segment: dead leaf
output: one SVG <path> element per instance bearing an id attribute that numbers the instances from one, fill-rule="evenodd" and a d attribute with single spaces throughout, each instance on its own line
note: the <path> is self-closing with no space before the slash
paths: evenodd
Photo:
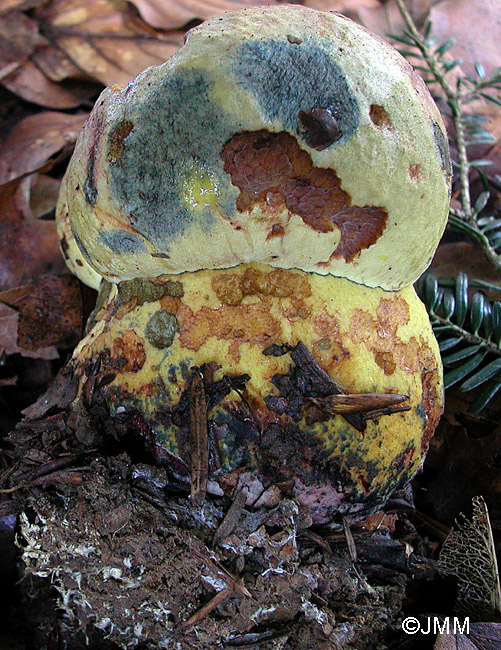
<path id="1" fill-rule="evenodd" d="M 71 340 L 76 343 L 82 335 L 82 304 L 79 283 L 74 276 L 65 273 L 61 274 L 48 274 L 41 276 L 37 282 L 25 287 L 19 287 L 0 293 L 0 301 L 5 304 L 16 309 L 19 313 L 17 343 L 21 348 L 32 351 L 51 345 L 66 343 Z"/>
<path id="2" fill-rule="evenodd" d="M 31 181 L 28 177 L 31 173 L 48 170 L 52 164 L 58 160 L 53 158 L 59 151 L 72 148 L 78 133 L 87 115 L 69 115 L 53 112 L 47 112 L 25 118 L 12 129 L 0 154 L 0 290 L 22 284 L 43 273 L 63 271 L 64 267 L 54 222 L 33 220 L 24 217 L 31 217 L 30 199 Z M 54 201 L 54 190 L 49 200 Z"/>
<path id="3" fill-rule="evenodd" d="M 35 177 L 31 176 L 30 201 L 30 208 L 33 217 L 40 218 L 50 214 L 55 208 L 57 202 L 61 181 L 45 174 L 39 174 Z"/>
<path id="4" fill-rule="evenodd" d="M 19 314 L 13 309 L 4 304 L 0 303 L 0 357 L 16 354 L 20 354 L 25 357 L 49 360 L 56 359 L 60 356 L 55 347 L 51 346 L 44 348 L 40 348 L 35 352 L 20 348 L 17 343 L 17 334 L 18 330 Z"/>
<path id="5" fill-rule="evenodd" d="M 454 634 L 439 634 L 434 646 L 434 650 L 479 650 L 479 648 L 465 635 L 458 633 Z"/>
<path id="6" fill-rule="evenodd" d="M 81 80 L 88 79 L 83 71 L 75 65 L 65 53 L 54 47 L 48 43 L 40 45 L 30 58 L 33 62 L 51 81 L 60 82 L 68 79 Z"/>
<path id="7" fill-rule="evenodd" d="M 501 624 L 497 623 L 485 623 L 470 623 L 468 634 L 439 634 L 433 650 L 498 650 L 501 646 Z M 461 619 L 458 624 L 463 625 L 463 621 Z"/>
<path id="8" fill-rule="evenodd" d="M 474 74 L 474 63 L 479 61 L 483 66 L 488 76 L 497 68 L 501 66 L 501 50 L 499 46 L 499 36 L 501 32 L 501 6 L 498 0 L 443 0 L 433 5 L 430 14 L 430 18 L 433 24 L 433 34 L 437 39 L 438 44 L 452 38 L 458 42 L 448 51 L 452 58 L 458 58 L 462 59 L 461 69 L 468 75 Z"/>
<path id="9" fill-rule="evenodd" d="M 0 15 L 4 14 L 15 9 L 22 11 L 34 8 L 40 6 L 46 2 L 46 0 L 0 0 Z"/>
<path id="10" fill-rule="evenodd" d="M 86 114 L 69 115 L 57 112 L 44 112 L 25 118 L 13 128 L 3 146 L 0 156 L 0 185 L 28 173 L 32 173 L 45 163 L 55 154 L 65 147 L 72 147 L 87 116 Z"/>
<path id="11" fill-rule="evenodd" d="M 0 16 L 0 69 L 13 62 L 21 62 L 27 58 L 34 50 L 40 41 L 40 37 L 37 23 L 20 11 L 12 11 Z"/>
<path id="12" fill-rule="evenodd" d="M 473 278 L 495 284 L 499 283 L 499 275 L 494 268 L 487 260 L 484 256 L 480 254 L 477 246 L 468 242 L 453 242 L 441 244 L 438 248 L 433 259 L 430 269 L 438 278 L 455 278 L 458 272 L 463 271 Z"/>
<path id="13" fill-rule="evenodd" d="M 76 396 L 79 382 L 77 377 L 72 375 L 66 366 L 59 371 L 54 380 L 49 386 L 46 392 L 39 397 L 37 401 L 23 410 L 22 412 L 26 419 L 31 420 L 35 420 L 43 418 L 51 411 L 59 411 L 69 406 Z"/>
<path id="14" fill-rule="evenodd" d="M 399 10 L 394 0 L 306 0 L 305 6 L 324 11 L 335 11 L 344 14 L 378 35 L 386 41 L 391 41 L 389 34 L 399 34 L 405 26 Z M 406 6 L 417 26 L 422 26 L 428 16 L 433 0 L 406 0 Z"/>
<path id="15" fill-rule="evenodd" d="M 481 622 L 479 623 L 473 623 L 470 627 L 470 631 L 469 636 L 476 645 L 479 650 L 498 650 L 501 646 L 501 623 L 495 623 Z"/>
<path id="16" fill-rule="evenodd" d="M 59 242 L 54 221 L 20 219 L 11 221 L 5 221 L 0 224 L 0 290 L 20 285 L 48 272 L 62 272 L 65 268 L 65 264 L 59 249 Z"/>
<path id="17" fill-rule="evenodd" d="M 178 50 L 184 39 L 184 33 L 175 31 L 163 35 L 146 24 L 128 4 L 122 0 L 55 0 L 35 12 L 35 16 L 43 27 L 43 31 L 54 47 L 63 51 L 77 67 L 84 71 L 89 77 L 106 85 L 120 84 L 125 85 L 142 70 L 151 65 L 162 63 Z"/>
<path id="18" fill-rule="evenodd" d="M 60 85 L 50 80 L 32 61 L 28 60 L 21 65 L 17 65 L 13 72 L 2 78 L 2 83 L 8 90 L 17 95 L 26 101 L 32 102 L 47 108 L 60 109 L 67 109 L 74 108 L 80 105 L 85 98 L 80 97 L 71 92 Z"/>
<path id="19" fill-rule="evenodd" d="M 155 28 L 167 30 L 180 28 L 197 19 L 204 20 L 212 16 L 220 14 L 226 11 L 231 11 L 247 7 L 274 4 L 279 4 L 275 2 L 244 0 L 197 0 L 187 3 L 177 0 L 166 2 L 162 0 L 131 0 L 147 23 Z"/>

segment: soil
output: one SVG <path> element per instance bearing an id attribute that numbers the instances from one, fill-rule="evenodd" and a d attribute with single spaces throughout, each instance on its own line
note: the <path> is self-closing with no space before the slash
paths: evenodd
<path id="1" fill-rule="evenodd" d="M 352 533 L 348 526 L 313 527 L 307 511 L 287 497 L 274 506 L 248 507 L 244 493 L 236 491 L 231 498 L 208 493 L 201 508 L 193 505 L 184 482 L 153 458 L 145 438 L 130 439 L 130 427 L 107 416 L 96 392 L 89 410 L 81 402 L 77 408 L 66 408 L 73 396 L 71 378 L 62 371 L 57 379 L 57 403 L 48 394 L 27 411 L 35 420 L 25 419 L 6 439 L 10 484 L 16 487 L 3 502 L 2 520 L 15 529 L 19 572 L 9 576 L 9 598 L 4 607 L 16 621 L 10 647 L 49 650 L 91 648 L 95 650 L 172 648 L 177 650 L 233 648 L 260 650 L 392 648 L 401 636 L 398 632 L 411 583 L 413 589 L 437 579 L 435 562 L 419 554 L 425 548 L 403 508 L 382 523 L 378 532 L 362 527 Z M 413 538 L 414 548 L 403 540 Z"/>

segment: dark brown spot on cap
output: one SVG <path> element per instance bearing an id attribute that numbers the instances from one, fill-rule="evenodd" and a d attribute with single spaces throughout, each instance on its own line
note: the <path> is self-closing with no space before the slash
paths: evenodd
<path id="1" fill-rule="evenodd" d="M 375 243 L 381 235 L 386 225 L 387 213 L 384 209 L 374 206 L 351 206 L 351 196 L 340 188 L 340 180 L 334 169 L 319 168 L 314 166 L 308 153 L 300 148 L 295 138 L 286 132 L 274 133 L 262 130 L 253 132 L 245 132 L 235 135 L 225 146 L 221 154 L 225 170 L 231 177 L 232 183 L 241 190 L 237 202 L 237 209 L 241 212 L 250 212 L 255 205 L 259 205 L 263 213 L 275 221 L 275 215 L 286 210 L 301 217 L 313 230 L 324 233 L 339 228 L 342 238 L 330 258 L 342 257 L 349 263 L 364 249 Z M 281 231 L 272 233 L 281 237 Z"/>
<path id="2" fill-rule="evenodd" d="M 391 128 L 392 124 L 391 119 L 387 111 L 381 106 L 373 103 L 370 107 L 370 118 L 374 125 L 378 127 L 382 127 Z"/>
<path id="3" fill-rule="evenodd" d="M 336 119 L 330 110 L 322 108 L 313 108 L 306 111 L 300 111 L 298 116 L 299 122 L 299 133 L 308 146 L 320 151 L 325 149 L 341 138 L 343 134 Z"/>
<path id="4" fill-rule="evenodd" d="M 124 149 L 124 141 L 131 132 L 134 125 L 130 120 L 124 120 L 115 127 L 109 134 L 108 139 L 109 151 L 108 155 L 111 164 L 116 164 L 122 157 Z"/>
<path id="5" fill-rule="evenodd" d="M 418 164 L 409 164 L 408 169 L 408 173 L 411 180 L 411 181 L 416 182 L 420 180 L 421 174 L 421 166 Z"/>

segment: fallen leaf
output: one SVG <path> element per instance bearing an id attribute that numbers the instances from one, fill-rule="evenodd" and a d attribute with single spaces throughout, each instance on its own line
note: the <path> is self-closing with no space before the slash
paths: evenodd
<path id="1" fill-rule="evenodd" d="M 85 73 L 73 63 L 69 57 L 62 51 L 54 47 L 47 40 L 46 44 L 41 44 L 30 58 L 36 66 L 51 80 L 55 82 L 60 82 L 69 79 L 79 80 L 87 79 Z"/>
<path id="2" fill-rule="evenodd" d="M 25 100 L 47 108 L 60 109 L 66 109 L 75 108 L 81 104 L 84 98 L 78 96 L 51 80 L 31 61 L 27 60 L 21 65 L 16 65 L 14 71 L 2 78 L 1 83 L 11 92 Z"/>
<path id="3" fill-rule="evenodd" d="M 168 30 L 180 28 L 197 19 L 204 20 L 212 16 L 220 14 L 226 11 L 231 11 L 253 6 L 279 4 L 275 2 L 244 0 L 195 0 L 188 3 L 178 0 L 167 2 L 163 0 L 130 0 L 139 11 L 143 19 L 150 25 L 156 28 Z"/>
<path id="4" fill-rule="evenodd" d="M 59 249 L 59 242 L 54 221 L 19 219 L 0 223 L 0 290 L 21 285 L 47 272 L 62 272 L 65 268 L 65 264 Z"/>
<path id="5" fill-rule="evenodd" d="M 467 636 L 459 633 L 454 634 L 438 634 L 434 647 L 434 650 L 480 650 L 478 646 L 473 643 Z"/>
<path id="6" fill-rule="evenodd" d="M 4 14 L 15 9 L 20 10 L 26 10 L 41 6 L 47 0 L 0 0 L 0 15 Z"/>
<path id="7" fill-rule="evenodd" d="M 63 51 L 77 67 L 84 71 L 89 77 L 106 85 L 120 84 L 125 85 L 142 70 L 151 65 L 162 63 L 178 50 L 184 39 L 183 32 L 173 31 L 166 34 L 161 34 L 145 23 L 128 3 L 118 0 L 55 0 L 35 12 L 35 17 L 43 27 L 43 31 L 54 47 Z"/>
<path id="8" fill-rule="evenodd" d="M 462 59 L 461 69 L 468 75 L 474 74 L 474 62 L 481 62 L 488 76 L 501 65 L 501 50 L 499 46 L 499 36 L 501 32 L 501 6 L 498 0 L 443 0 L 433 6 L 430 13 L 430 18 L 433 24 L 433 35 L 437 38 L 437 42 L 442 43 L 453 37 L 457 42 L 449 50 L 450 57 Z"/>
<path id="9" fill-rule="evenodd" d="M 44 112 L 25 118 L 12 129 L 7 139 L 3 144 L 3 148 L 0 154 L 0 185 L 26 174 L 35 172 L 55 154 L 64 148 L 73 146 L 78 134 L 86 119 L 86 114 L 69 115 L 57 112 Z"/>
<path id="10" fill-rule="evenodd" d="M 479 250 L 477 246 L 468 242 L 451 242 L 440 245 L 436 252 L 429 270 L 439 278 L 455 278 L 457 273 L 461 271 L 467 273 L 470 277 L 495 284 L 499 284 L 499 275 L 494 268 L 482 254 L 479 254 Z"/>
<path id="11" fill-rule="evenodd" d="M 399 34 L 405 26 L 404 21 L 394 0 L 334 0 L 306 0 L 305 5 L 309 7 L 325 11 L 334 11 L 342 13 L 378 35 L 385 40 L 391 42 L 390 34 Z M 433 0 L 406 0 L 405 4 L 411 16 L 418 27 L 422 26 L 428 16 Z"/>
<path id="12" fill-rule="evenodd" d="M 66 366 L 59 371 L 54 380 L 49 386 L 46 392 L 38 398 L 36 402 L 26 408 L 22 412 L 26 419 L 31 420 L 36 420 L 46 416 L 50 411 L 58 411 L 69 406 L 76 396 L 79 382 L 77 377 L 72 375 Z"/>
<path id="13" fill-rule="evenodd" d="M 40 37 L 37 23 L 20 11 L 12 11 L 0 16 L 0 68 L 4 68 L 8 63 L 24 61 L 34 50 L 40 41 Z"/>
<path id="14" fill-rule="evenodd" d="M 39 174 L 35 177 L 31 177 L 30 197 L 29 197 L 32 216 L 36 218 L 41 218 L 51 213 L 54 209 L 57 202 L 61 181 L 45 174 Z"/>
<path id="15" fill-rule="evenodd" d="M 0 293 L 0 302 L 16 309 L 19 313 L 17 343 L 19 347 L 34 352 L 41 348 L 56 344 L 66 344 L 79 341 L 82 333 L 82 303 L 79 282 L 75 277 L 66 273 L 61 274 L 48 274 L 41 276 L 37 282 L 25 287 L 21 287 Z"/>
<path id="16" fill-rule="evenodd" d="M 49 360 L 57 359 L 59 355 L 55 347 L 51 346 L 44 348 L 40 348 L 35 352 L 20 348 L 17 343 L 17 337 L 19 317 L 17 311 L 0 302 L 0 357 L 16 354 L 20 354 L 25 357 Z"/>
<path id="17" fill-rule="evenodd" d="M 498 650 L 501 646 L 501 624 L 499 623 L 479 622 L 481 623 L 473 623 L 470 627 L 469 637 L 474 641 L 479 650 Z"/>
<path id="18" fill-rule="evenodd" d="M 458 633 L 456 634 L 439 634 L 434 646 L 434 650 L 498 650 L 501 646 L 501 624 L 497 623 L 482 623 L 471 623 L 467 634 Z M 458 623 L 462 626 L 465 623 L 460 619 Z"/>

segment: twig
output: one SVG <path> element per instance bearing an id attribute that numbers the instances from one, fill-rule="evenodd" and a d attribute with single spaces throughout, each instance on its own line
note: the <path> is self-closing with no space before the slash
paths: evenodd
<path id="1" fill-rule="evenodd" d="M 242 490 L 237 492 L 231 505 L 222 521 L 216 531 L 213 540 L 214 547 L 231 534 L 239 519 L 246 502 L 247 496 L 245 492 Z"/>
<path id="2" fill-rule="evenodd" d="M 206 616 L 216 607 L 230 596 L 234 592 L 229 588 L 225 588 L 218 592 L 212 599 L 196 612 L 187 620 L 181 624 L 181 627 L 188 627 L 196 624 L 202 620 Z"/>
<path id="3" fill-rule="evenodd" d="M 190 431 L 191 453 L 191 499 L 194 507 L 198 508 L 202 506 L 204 502 L 207 488 L 209 455 L 207 421 L 206 398 L 202 373 L 194 373 L 190 388 Z"/>
<path id="4" fill-rule="evenodd" d="M 191 549 L 192 554 L 197 558 L 218 578 L 224 581 L 228 586 L 232 590 L 237 594 L 252 598 L 252 595 L 239 579 L 217 562 L 211 558 L 204 552 L 192 546 Z"/>
<path id="5" fill-rule="evenodd" d="M 345 536 L 350 557 L 353 564 L 357 563 L 357 552 L 350 526 L 346 517 L 343 517 L 342 522 Z"/>
<path id="6" fill-rule="evenodd" d="M 336 414 L 365 412 L 386 409 L 407 400 L 408 396 L 396 394 L 373 393 L 363 394 L 354 394 L 348 394 L 334 395 L 317 398 L 310 398 L 311 401 L 325 411 L 331 414 Z M 409 407 L 404 407 L 408 410 Z"/>

